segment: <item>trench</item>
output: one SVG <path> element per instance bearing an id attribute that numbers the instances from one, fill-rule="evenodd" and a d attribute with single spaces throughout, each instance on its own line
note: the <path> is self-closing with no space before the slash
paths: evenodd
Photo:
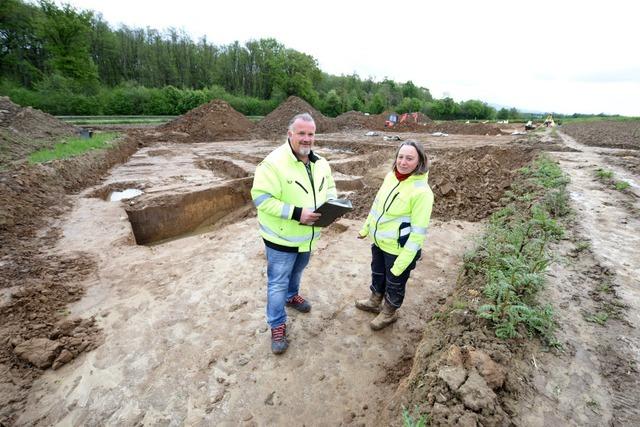
<path id="1" fill-rule="evenodd" d="M 211 170 L 214 174 L 228 178 L 223 184 L 208 188 L 183 193 L 143 198 L 139 202 L 126 205 L 125 209 L 133 231 L 136 243 L 140 245 L 153 244 L 207 230 L 223 218 L 229 218 L 235 211 L 242 212 L 238 217 L 244 218 L 251 202 L 250 192 L 255 166 L 254 162 L 220 156 L 215 158 L 199 159 L 195 162 L 198 167 Z M 516 170 L 530 161 L 534 150 L 527 148 L 480 147 L 471 149 L 454 148 L 445 150 L 439 149 L 430 151 L 430 183 L 436 199 L 433 216 L 444 220 L 461 219 L 471 221 L 480 221 L 500 207 L 500 199 L 508 188 Z M 389 162 L 394 149 L 385 147 L 333 148 L 328 144 L 327 149 L 340 152 L 336 159 L 330 161 L 339 196 L 353 199 L 357 206 L 350 218 L 365 218 L 368 211 L 368 207 L 378 188 L 379 179 L 368 180 L 367 173 Z M 114 191 L 129 187 L 144 188 L 130 183 L 104 187 L 94 192 L 95 196 L 105 198 Z"/>
<path id="2" fill-rule="evenodd" d="M 18 425 L 107 424 L 239 425 L 241 420 L 255 421 L 259 425 L 346 424 L 378 425 L 378 409 L 397 387 L 399 379 L 408 372 L 427 319 L 437 310 L 438 299 L 452 290 L 463 253 L 483 224 L 458 218 L 480 218 L 497 208 L 492 190 L 508 191 L 511 174 L 530 159 L 531 153 L 523 150 L 479 149 L 432 150 L 431 180 L 437 204 L 447 207 L 435 211 L 424 257 L 412 275 L 411 291 L 398 324 L 379 334 L 373 334 L 368 326 L 370 316 L 353 308 L 353 300 L 367 293 L 369 245 L 354 236 L 390 163 L 390 154 L 378 157 L 379 146 L 346 158 L 339 156 L 335 176 L 360 177 L 358 188 L 338 187 L 361 205 L 358 215 L 326 229 L 303 279 L 304 294 L 315 304 L 310 314 L 290 313 L 291 346 L 284 357 L 274 358 L 269 351 L 269 332 L 264 323 L 264 245 L 258 235 L 256 218 L 245 217 L 196 238 L 176 238 L 205 224 L 220 224 L 249 205 L 252 176 L 231 178 L 219 185 L 197 187 L 180 194 L 146 192 L 132 203 L 123 203 L 138 246 L 125 239 L 131 231 L 118 219 L 119 205 L 88 200 L 82 202 L 65 228 L 73 231 L 84 227 L 95 231 L 90 235 L 69 231 L 60 245 L 71 250 L 85 250 L 100 260 L 99 271 L 87 285 L 87 296 L 71 308 L 76 315 L 98 317 L 104 330 L 105 343 L 67 368 L 47 372 L 35 387 Z M 224 175 L 220 170 L 212 170 L 214 176 Z"/>

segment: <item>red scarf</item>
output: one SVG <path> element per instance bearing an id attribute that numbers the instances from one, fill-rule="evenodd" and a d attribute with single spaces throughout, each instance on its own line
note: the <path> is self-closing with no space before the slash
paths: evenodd
<path id="1" fill-rule="evenodd" d="M 395 175 L 398 180 L 398 181 L 402 181 L 408 178 L 412 174 L 402 174 L 396 169 L 394 169 Z"/>

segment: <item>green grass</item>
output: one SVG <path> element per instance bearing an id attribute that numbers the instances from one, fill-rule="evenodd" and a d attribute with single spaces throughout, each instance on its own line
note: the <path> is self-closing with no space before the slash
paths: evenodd
<path id="1" fill-rule="evenodd" d="M 56 116 L 61 120 L 74 125 L 93 125 L 116 124 L 149 124 L 156 125 L 165 123 L 174 119 L 177 116 L 146 116 L 140 115 L 142 116 Z"/>
<path id="2" fill-rule="evenodd" d="M 76 156 L 92 150 L 106 148 L 109 146 L 109 142 L 116 138 L 120 134 L 114 133 L 95 133 L 91 139 L 84 139 L 80 137 L 73 137 L 67 138 L 61 142 L 56 144 L 53 149 L 40 150 L 30 154 L 28 158 L 30 163 L 43 163 L 51 160 L 68 158 Z"/>

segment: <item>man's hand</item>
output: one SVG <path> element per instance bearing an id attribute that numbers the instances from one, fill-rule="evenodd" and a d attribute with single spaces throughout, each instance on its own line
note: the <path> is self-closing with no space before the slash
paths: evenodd
<path id="1" fill-rule="evenodd" d="M 315 213 L 311 210 L 307 208 L 303 208 L 300 217 L 300 223 L 303 224 L 307 225 L 311 225 L 320 218 L 321 214 L 317 213 Z"/>

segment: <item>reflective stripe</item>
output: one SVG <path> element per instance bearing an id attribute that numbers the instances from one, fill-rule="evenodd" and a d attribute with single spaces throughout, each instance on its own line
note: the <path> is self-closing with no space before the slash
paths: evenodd
<path id="1" fill-rule="evenodd" d="M 257 207 L 262 203 L 268 199 L 272 197 L 271 194 L 266 193 L 259 196 L 253 200 L 255 206 Z"/>
<path id="2" fill-rule="evenodd" d="M 411 232 L 414 233 L 421 235 L 426 235 L 427 233 L 427 227 L 417 227 L 411 226 Z"/>
<path id="3" fill-rule="evenodd" d="M 378 215 L 378 211 L 372 208 L 370 212 L 371 215 L 375 217 L 379 216 Z"/>
<path id="4" fill-rule="evenodd" d="M 404 246 L 405 249 L 409 249 L 409 250 L 417 252 L 420 248 L 420 246 L 414 242 L 408 241 Z"/>
<path id="5" fill-rule="evenodd" d="M 405 236 L 411 233 L 411 229 L 407 227 L 401 230 L 400 231 L 399 235 L 401 236 Z"/>
<path id="6" fill-rule="evenodd" d="M 275 232 L 262 224 L 259 224 L 261 229 L 266 233 L 274 237 L 293 243 L 303 243 L 308 242 L 315 238 L 319 237 L 320 233 L 319 231 L 313 233 L 313 235 L 311 238 L 307 237 L 291 237 L 287 238 L 280 235 Z"/>
<path id="7" fill-rule="evenodd" d="M 386 238 L 394 239 L 398 237 L 398 233 L 397 230 L 393 230 L 395 231 L 376 231 L 375 233 L 375 237 Z"/>
<path id="8" fill-rule="evenodd" d="M 291 205 L 285 203 L 283 206 L 281 213 L 281 218 L 285 219 L 289 219 L 289 213 L 291 209 Z"/>
<path id="9" fill-rule="evenodd" d="M 424 181 L 416 181 L 414 184 L 414 186 L 419 188 L 422 187 L 426 187 L 427 185 L 428 184 Z"/>
<path id="10" fill-rule="evenodd" d="M 405 222 L 409 223 L 411 219 L 411 218 L 406 216 L 400 217 L 392 217 L 388 216 L 385 218 L 384 216 L 379 222 L 379 224 L 383 224 L 389 222 L 401 222 L 399 223 Z"/>

